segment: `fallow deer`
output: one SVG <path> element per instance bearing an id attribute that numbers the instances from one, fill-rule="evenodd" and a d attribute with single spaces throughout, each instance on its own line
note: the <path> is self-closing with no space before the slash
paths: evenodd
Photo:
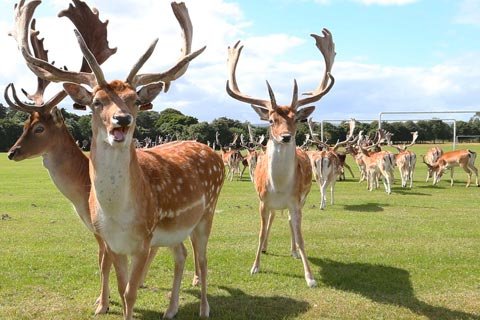
<path id="1" fill-rule="evenodd" d="M 479 186 L 478 177 L 478 170 L 474 165 L 476 158 L 476 152 L 469 150 L 453 150 L 455 151 L 445 152 L 439 157 L 436 162 L 432 164 L 428 164 L 424 158 L 424 162 L 433 174 L 433 185 L 437 185 L 446 170 L 449 169 L 451 170 L 451 186 L 453 186 L 454 182 L 453 178 L 454 174 L 454 167 L 460 167 L 467 173 L 468 177 L 466 187 L 470 187 L 472 173 L 474 173 L 476 178 L 476 185 Z"/>
<path id="2" fill-rule="evenodd" d="M 269 136 L 265 154 L 260 157 L 255 172 L 255 187 L 260 200 L 259 209 L 261 220 L 261 224 L 258 247 L 255 260 L 251 270 L 252 275 L 258 273 L 260 269 L 260 258 L 262 251 L 266 250 L 268 235 L 276 210 L 288 209 L 292 240 L 291 245 L 292 255 L 296 257 L 299 255 L 303 263 L 305 279 L 309 287 L 315 287 L 316 283 L 310 268 L 305 250 L 303 237 L 301 229 L 302 209 L 311 187 L 312 171 L 308 157 L 305 152 L 295 146 L 295 138 L 298 122 L 306 120 L 314 110 L 315 106 L 301 107 L 319 100 L 330 91 L 334 83 L 334 79 L 330 72 L 335 58 L 334 44 L 331 33 L 326 29 L 322 30 L 323 37 L 315 34 L 311 34 L 316 41 L 316 45 L 324 57 L 326 68 L 324 76 L 318 87 L 312 92 L 308 93 L 309 97 L 298 99 L 298 88 L 295 80 L 291 105 L 278 106 L 272 89 L 267 80 L 267 84 L 270 100 L 265 100 L 251 97 L 241 92 L 238 87 L 235 74 L 238 61 L 243 47 L 239 41 L 232 47 L 228 48 L 228 69 L 229 78 L 226 85 L 226 91 L 232 98 L 251 105 L 261 119 L 270 123 Z"/>
<path id="3" fill-rule="evenodd" d="M 443 150 L 437 146 L 430 148 L 426 153 L 423 159 L 427 164 L 432 165 L 443 155 Z M 433 177 L 433 172 L 428 166 L 427 168 L 427 173 L 426 182 L 428 182 L 429 178 Z"/>
<path id="4" fill-rule="evenodd" d="M 220 147 L 221 155 L 224 165 L 227 169 L 227 173 L 226 178 L 227 180 L 232 181 L 236 173 L 240 178 L 240 163 L 242 162 L 243 158 L 237 145 L 237 141 L 239 137 L 238 134 L 234 134 L 233 141 L 227 146 L 221 146 L 219 139 L 219 133 L 217 130 L 216 135 L 216 144 Z"/>
<path id="5" fill-rule="evenodd" d="M 63 89 L 47 102 L 44 102 L 44 91 L 51 82 L 38 78 L 36 93 L 28 94 L 24 91 L 28 98 L 33 101 L 34 105 L 22 103 L 17 96 L 15 88 L 12 83 L 6 87 L 4 96 L 7 103 L 11 108 L 28 113 L 30 118 L 25 122 L 23 134 L 10 149 L 8 155 L 9 160 L 19 161 L 39 156 L 43 156 L 43 163 L 55 185 L 64 196 L 71 201 L 81 220 L 89 230 L 94 233 L 99 248 L 98 257 L 101 279 L 101 292 L 96 302 L 98 305 L 94 314 L 106 313 L 109 306 L 109 273 L 112 263 L 112 259 L 107 250 L 104 241 L 99 235 L 95 234 L 91 219 L 88 202 L 91 184 L 88 169 L 88 159 L 75 142 L 64 122 L 61 111 L 55 106 L 67 96 Z M 103 23 L 99 20 L 98 11 L 92 10 L 83 1 L 73 0 L 74 5 L 70 5 L 68 9 L 60 12 L 59 16 L 69 18 L 80 32 L 100 64 L 106 60 L 117 51 L 108 47 L 107 32 L 107 22 Z M 34 54 L 38 58 L 48 62 L 48 54 L 43 45 L 43 39 L 38 38 L 38 33 L 35 29 L 35 20 L 33 20 L 30 34 L 30 38 Z M 34 1 L 25 6 L 19 5 L 17 10 L 23 10 L 35 5 Z M 82 72 L 90 72 L 90 67 L 84 62 L 81 68 Z M 10 100 L 8 93 L 11 89 L 15 103 Z"/>
<path id="6" fill-rule="evenodd" d="M 179 291 L 187 252 L 182 240 L 190 236 L 194 247 L 195 263 L 200 271 L 201 293 L 200 316 L 208 317 L 210 308 L 207 299 L 207 267 L 206 250 L 216 204 L 224 178 L 224 167 L 221 158 L 212 150 L 203 144 L 191 141 L 173 142 L 154 148 L 135 151 L 133 136 L 137 111 L 151 108 L 153 99 L 186 72 L 190 61 L 203 52 L 204 48 L 190 54 L 192 29 L 185 3 L 171 3 L 176 18 L 185 22 L 185 42 L 189 46 L 183 49 L 183 55 L 174 67 L 163 73 L 139 74 L 140 69 L 152 54 L 157 41 L 152 44 L 130 71 L 125 81 L 117 80 L 108 83 L 100 66 L 76 29 L 75 33 L 81 50 L 93 73 L 72 72 L 59 69 L 54 66 L 32 56 L 28 50 L 28 39 L 21 37 L 19 42 L 22 53 L 29 67 L 37 76 L 50 81 L 63 83 L 63 87 L 78 106 L 90 106 L 92 113 L 92 130 L 93 134 L 89 170 L 92 185 L 89 202 L 93 228 L 106 242 L 114 257 L 119 291 L 122 298 L 124 318 L 131 319 L 139 285 L 142 280 L 144 267 L 148 264 L 150 247 L 168 246 L 173 250 L 175 264 L 173 286 L 169 306 L 165 313 L 166 318 L 175 317 L 179 306 Z M 25 33 L 34 11 L 26 9 L 18 27 L 19 33 Z M 127 256 L 132 256 L 129 268 Z M 82 86 L 82 84 L 92 88 L 93 92 Z"/>
<path id="7" fill-rule="evenodd" d="M 387 134 L 387 141 L 388 145 L 397 149 L 399 153 L 395 154 L 395 159 L 401 178 L 401 185 L 405 188 L 408 182 L 411 189 L 413 185 L 413 178 L 416 162 L 416 154 L 412 151 L 406 149 L 414 145 L 416 140 L 418 137 L 418 131 L 410 133 L 412 134 L 412 142 L 407 145 L 393 145 L 391 141 L 391 134 Z"/>
<path id="8" fill-rule="evenodd" d="M 319 186 L 321 197 L 320 209 L 323 210 L 326 206 L 326 199 L 327 189 L 330 185 L 331 203 L 333 206 L 334 202 L 334 192 L 336 180 L 341 174 L 343 170 L 343 166 L 337 151 L 339 147 L 347 144 L 353 136 L 355 125 L 355 120 L 351 119 L 349 133 L 344 141 L 336 143 L 332 148 L 322 141 L 318 139 L 318 135 L 314 133 L 312 123 L 312 118 L 309 118 L 308 123 L 310 134 L 313 138 L 313 143 L 316 144 L 320 151 L 311 151 L 308 153 L 311 163 L 313 171 L 313 174 Z"/>

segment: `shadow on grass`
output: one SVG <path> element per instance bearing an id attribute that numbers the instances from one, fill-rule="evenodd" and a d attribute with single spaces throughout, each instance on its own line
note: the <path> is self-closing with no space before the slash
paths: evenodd
<path id="1" fill-rule="evenodd" d="M 432 196 L 432 194 L 419 192 L 413 191 L 412 189 L 399 187 L 393 187 L 392 189 L 392 193 L 396 194 L 405 195 L 424 196 Z"/>
<path id="2" fill-rule="evenodd" d="M 427 184 L 429 185 L 425 185 L 417 186 L 414 188 L 429 189 L 446 189 L 446 187 L 437 185 Z"/>
<path id="3" fill-rule="evenodd" d="M 419 300 L 415 295 L 410 278 L 409 272 L 403 269 L 380 265 L 361 263 L 343 263 L 327 259 L 309 258 L 312 263 L 320 267 L 321 281 L 326 285 L 341 290 L 358 294 L 379 303 L 403 307 L 408 309 L 417 314 L 432 320 L 441 319 L 447 320 L 480 319 L 480 316 L 460 311 L 452 310 L 442 307 L 433 306 Z"/>
<path id="4" fill-rule="evenodd" d="M 304 301 L 297 300 L 283 296 L 253 296 L 239 289 L 224 286 L 220 286 L 219 289 L 226 291 L 227 295 L 215 296 L 208 295 L 208 299 L 211 310 L 210 315 L 210 319 L 236 319 L 240 320 L 247 319 L 264 319 L 271 320 L 296 318 L 310 309 L 310 304 Z M 199 289 L 192 289 L 183 291 L 196 297 L 199 302 L 190 303 L 180 307 L 177 319 L 183 319 L 198 318 L 200 299 L 200 293 Z"/>
<path id="5" fill-rule="evenodd" d="M 384 211 L 384 207 L 389 206 L 388 204 L 370 203 L 365 203 L 367 204 L 349 205 L 345 205 L 343 206 L 345 210 L 349 211 L 366 212 L 379 212 Z"/>

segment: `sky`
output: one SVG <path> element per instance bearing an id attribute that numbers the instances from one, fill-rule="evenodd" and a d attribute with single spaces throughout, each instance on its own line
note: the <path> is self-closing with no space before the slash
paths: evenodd
<path id="1" fill-rule="evenodd" d="M 225 88 L 227 77 L 227 48 L 240 39 L 244 47 L 237 69 L 237 82 L 242 92 L 256 98 L 269 99 L 265 80 L 271 84 L 279 104 L 290 104 L 294 78 L 298 83 L 300 93 L 310 91 L 317 87 L 324 73 L 324 61 L 310 33 L 321 34 L 322 27 L 329 29 L 333 35 L 337 54 L 332 71 L 336 81 L 331 91 L 316 104 L 313 120 L 378 119 L 380 112 L 480 111 L 480 0 L 201 0 L 186 0 L 193 26 L 193 50 L 207 45 L 206 50 L 192 62 L 184 76 L 173 83 L 169 91 L 161 94 L 154 100 L 154 110 L 160 111 L 170 106 L 201 121 L 211 121 L 216 118 L 225 117 L 255 124 L 262 121 L 249 105 L 235 100 L 227 95 Z M 108 80 L 124 79 L 132 66 L 155 38 L 159 38 L 157 49 L 140 72 L 158 72 L 166 70 L 176 62 L 181 48 L 181 32 L 169 5 L 170 1 L 160 0 L 98 0 L 86 2 L 99 10 L 101 21 L 109 19 L 108 32 L 110 47 L 118 47 L 117 52 L 102 66 Z M 58 66 L 67 65 L 69 70 L 79 69 L 82 57 L 74 36 L 73 26 L 67 18 L 57 18 L 58 12 L 67 8 L 69 2 L 65 0 L 43 0 L 36 12 L 37 28 L 45 39 L 50 58 Z M 13 26 L 13 8 L 15 1 L 0 0 L 0 92 L 11 82 L 30 91 L 35 91 L 36 79 L 26 66 L 14 40 L 7 35 Z M 474 114 L 469 113 L 445 114 L 434 113 L 422 115 L 387 115 L 381 119 L 453 118 L 467 120 Z M 51 84 L 45 96 L 46 100 L 62 87 L 58 84 Z M 71 112 L 72 101 L 68 98 L 59 105 Z"/>

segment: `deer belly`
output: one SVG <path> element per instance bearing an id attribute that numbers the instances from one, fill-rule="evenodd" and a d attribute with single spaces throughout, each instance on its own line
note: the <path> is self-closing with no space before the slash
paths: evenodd
<path id="1" fill-rule="evenodd" d="M 105 240 L 112 251 L 118 254 L 124 254 L 129 255 L 139 251 L 141 249 L 143 242 L 143 238 L 133 232 L 133 228 L 123 226 L 119 224 L 110 224 L 109 226 L 102 229 L 102 236 Z"/>
<path id="2" fill-rule="evenodd" d="M 275 193 L 269 195 L 265 202 L 270 209 L 276 209 L 278 210 L 287 209 L 291 199 L 290 200 L 290 195 L 282 193 Z"/>
<path id="3" fill-rule="evenodd" d="M 167 247 L 178 244 L 184 241 L 193 231 L 194 227 L 188 228 L 184 228 L 173 230 L 166 230 L 158 226 L 153 233 L 153 237 L 151 241 L 151 246 L 156 246 Z"/>

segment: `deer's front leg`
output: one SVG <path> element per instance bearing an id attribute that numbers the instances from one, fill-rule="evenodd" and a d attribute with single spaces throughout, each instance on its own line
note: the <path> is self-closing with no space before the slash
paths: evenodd
<path id="1" fill-rule="evenodd" d="M 264 203 L 260 201 L 259 209 L 261 218 L 261 225 L 259 235 L 259 243 L 254 263 L 251 269 L 251 274 L 255 274 L 259 272 L 260 264 L 260 258 L 263 244 L 266 238 L 267 232 L 267 228 L 269 215 L 269 211 L 266 207 Z"/>
<path id="2" fill-rule="evenodd" d="M 267 227 L 265 238 L 263 241 L 262 246 L 262 253 L 266 253 L 267 251 L 269 234 L 270 234 L 272 224 L 275 217 L 275 212 L 274 210 L 270 210 Z"/>
<path id="3" fill-rule="evenodd" d="M 295 208 L 290 210 L 290 219 L 291 225 L 295 240 L 298 251 L 304 267 L 304 271 L 305 279 L 307 283 L 308 287 L 312 288 L 317 286 L 317 283 L 314 278 L 311 271 L 304 247 L 304 242 L 301 230 L 301 225 L 302 213 L 299 208 Z"/>
<path id="4" fill-rule="evenodd" d="M 124 320 L 133 320 L 133 308 L 136 300 L 137 294 L 138 289 L 143 276 L 144 269 L 147 261 L 149 252 L 149 248 L 148 244 L 144 246 L 144 249 L 132 255 L 131 262 L 131 270 L 124 296 L 125 305 L 124 310 L 125 308 Z"/>
<path id="5" fill-rule="evenodd" d="M 109 308 L 109 296 L 110 292 L 109 285 L 109 275 L 113 261 L 112 256 L 109 252 L 105 243 L 102 238 L 97 235 L 94 235 L 97 241 L 99 246 L 98 259 L 101 278 L 101 290 L 100 295 L 97 299 L 95 303 L 97 307 L 95 311 L 95 315 L 108 313 Z"/>

